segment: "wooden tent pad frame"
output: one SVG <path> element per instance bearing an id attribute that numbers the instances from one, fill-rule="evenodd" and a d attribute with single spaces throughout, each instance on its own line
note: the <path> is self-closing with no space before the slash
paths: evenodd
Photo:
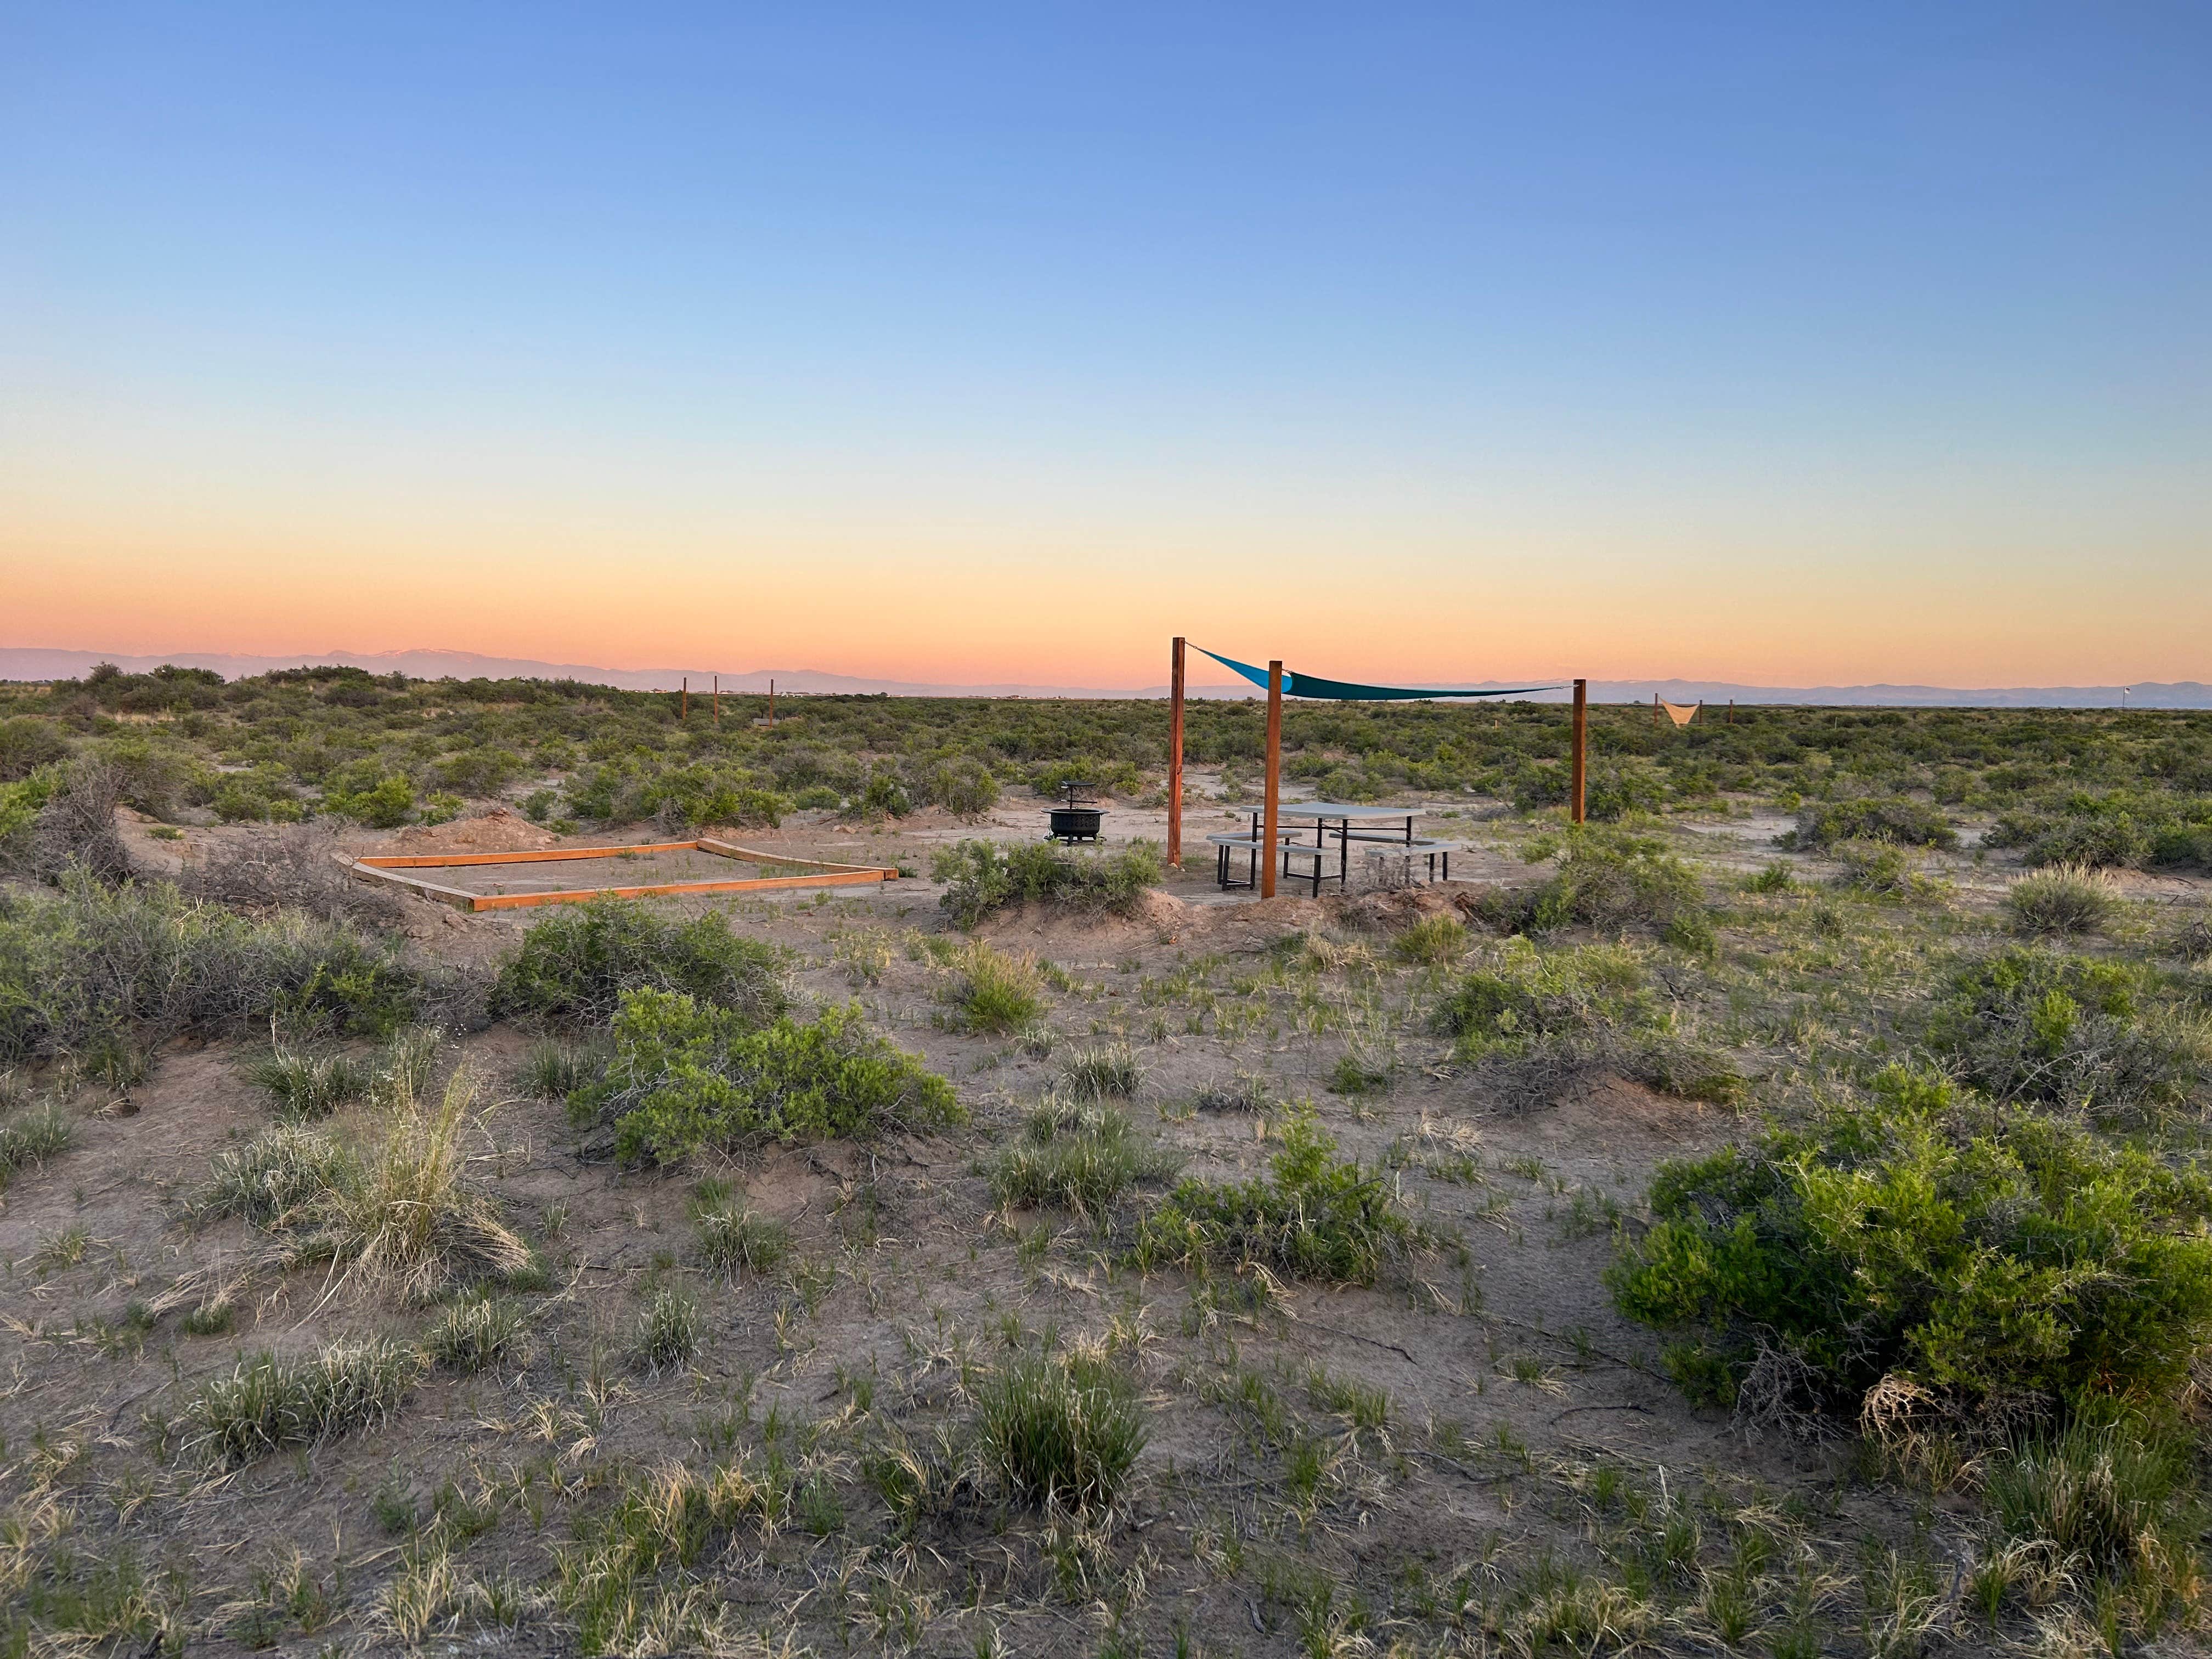
<path id="1" fill-rule="evenodd" d="M 834 863 L 752 850 L 708 837 L 680 842 L 498 853 L 339 857 L 339 863 L 368 878 L 389 881 L 471 912 L 586 902 L 600 897 L 627 898 L 879 884 L 897 878 L 896 869 Z M 544 892 L 483 895 L 399 872 L 416 869 L 568 861 L 691 850 L 757 864 L 799 866 L 813 873 L 732 880 L 573 889 Z"/>

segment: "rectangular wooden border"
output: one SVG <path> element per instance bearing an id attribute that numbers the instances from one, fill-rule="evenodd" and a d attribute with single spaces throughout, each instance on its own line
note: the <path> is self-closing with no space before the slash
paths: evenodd
<path id="1" fill-rule="evenodd" d="M 898 878 L 896 868 L 848 865 L 758 851 L 703 836 L 691 841 L 497 853 L 337 857 L 338 863 L 365 878 L 390 882 L 470 912 L 588 902 L 599 897 L 628 898 L 878 884 Z M 522 894 L 479 894 L 401 872 L 420 869 L 586 860 L 696 849 L 736 860 L 800 867 L 810 873 L 713 882 L 693 882 L 577 889 Z"/>

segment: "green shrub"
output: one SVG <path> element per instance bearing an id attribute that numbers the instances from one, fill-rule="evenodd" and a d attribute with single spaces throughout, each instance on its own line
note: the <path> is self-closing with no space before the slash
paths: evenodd
<path id="1" fill-rule="evenodd" d="M 2118 899 L 2109 881 L 2084 866 L 2059 866 L 2016 880 L 2008 888 L 2004 901 L 2014 931 L 2032 938 L 2069 938 L 2101 932 L 2109 925 L 2118 909 Z"/>
<path id="2" fill-rule="evenodd" d="M 1918 856 L 1900 847 L 1876 842 L 1844 842 L 1833 850 L 1842 866 L 1834 880 L 1837 887 L 1872 898 L 1915 900 L 1936 897 L 1946 890 L 1944 884 L 1921 872 Z"/>
<path id="3" fill-rule="evenodd" d="M 1488 898 L 1487 914 L 1510 932 L 1547 932 L 1575 923 L 1614 932 L 1640 926 L 1686 949 L 1707 950 L 1714 939 L 1697 878 L 1688 866 L 1653 838 L 1584 828 L 1531 845 L 1531 861 L 1558 854 L 1556 873 L 1538 886 Z"/>
<path id="4" fill-rule="evenodd" d="M 1802 809 L 1790 841 L 1802 849 L 1822 849 L 1846 842 L 1870 842 L 1905 847 L 1951 848 L 1958 844 L 1957 832 L 1941 810 L 1899 795 L 1820 803 Z"/>
<path id="5" fill-rule="evenodd" d="M 926 791 L 927 799 L 957 817 L 968 819 L 981 817 L 996 805 L 1000 797 L 1000 786 L 988 767 L 970 758 L 940 763 L 929 769 Z"/>
<path id="6" fill-rule="evenodd" d="M 641 988 L 681 994 L 697 1002 L 735 1012 L 754 1024 L 765 1024 L 789 1008 L 785 953 L 769 943 L 734 934 L 725 915 L 712 911 L 689 921 L 676 920 L 634 902 L 602 899 L 551 913 L 529 928 L 515 957 L 502 966 L 492 1000 L 495 1011 L 549 1023 L 605 1024 L 613 1018 L 624 994 Z"/>
<path id="7" fill-rule="evenodd" d="M 2176 826 L 2160 830 L 2153 838 L 2148 861 L 2158 867 L 2192 867 L 2201 871 L 2212 871 L 2212 827 L 2202 825 Z"/>
<path id="8" fill-rule="evenodd" d="M 1074 1356 L 1021 1358 L 1010 1362 L 975 1387 L 978 1437 L 989 1466 L 1015 1492 L 1038 1503 L 1085 1510 L 1109 1509 L 1124 1487 L 1147 1438 L 1144 1414 L 1133 1384 L 1102 1360 Z"/>
<path id="9" fill-rule="evenodd" d="M 0 720 L 0 783 L 13 784 L 28 777 L 40 769 L 68 760 L 71 746 L 65 733 L 49 720 L 31 717 L 16 717 Z"/>
<path id="10" fill-rule="evenodd" d="M 1929 1048 L 1963 1079 L 1990 1097 L 2123 1117 L 2201 1100 L 2212 1065 L 2212 1040 L 2203 1017 L 2168 994 L 2160 975 L 2148 967 L 2021 945 L 1956 972 L 1930 1015 L 1924 1037 Z"/>
<path id="11" fill-rule="evenodd" d="M 205 1384 L 188 1402 L 185 1413 L 191 1428 L 185 1448 L 234 1468 L 285 1447 L 315 1444 L 338 1434 L 381 1423 L 392 1416 L 410 1391 L 420 1372 L 420 1360 L 411 1349 L 382 1340 L 337 1344 L 312 1355 L 279 1357 L 266 1351 L 239 1364 L 232 1374 Z"/>
<path id="12" fill-rule="evenodd" d="M 1049 1102 L 1030 1115 L 1024 1139 L 1004 1150 L 990 1169 L 994 1194 L 1000 1204 L 1015 1209 L 1055 1206 L 1087 1217 L 1101 1217 L 1131 1186 L 1165 1172 L 1170 1161 L 1157 1149 L 1144 1142 L 1121 1112 L 1094 1109 L 1073 1112 Z"/>
<path id="13" fill-rule="evenodd" d="M 373 828 L 389 829 L 405 823 L 415 811 L 415 793 L 408 779 L 402 775 L 384 775 L 362 789 L 335 789 L 326 792 L 323 804 L 328 811 Z"/>
<path id="14" fill-rule="evenodd" d="M 939 994 L 955 1009 L 959 1024 L 967 1030 L 1002 1034 L 1018 1030 L 1036 1022 L 1042 1010 L 1040 973 L 1029 956 L 1010 957 L 977 939 L 960 949 L 952 958 Z"/>
<path id="15" fill-rule="evenodd" d="M 1173 1262 L 1197 1271 L 1212 1266 L 1255 1263 L 1298 1277 L 1331 1282 L 1371 1283 L 1387 1262 L 1410 1253 L 1425 1240 L 1404 1212 L 1383 1172 L 1335 1158 L 1336 1142 L 1304 1111 L 1285 1120 L 1268 1175 L 1240 1184 L 1183 1180 L 1140 1225 L 1136 1250 L 1138 1263 L 1147 1270 Z"/>
<path id="16" fill-rule="evenodd" d="M 623 993 L 612 1025 L 613 1051 L 600 1080 L 576 1092 L 571 1109 L 580 1119 L 600 1118 L 613 1123 L 617 1152 L 624 1158 L 672 1162 L 707 1146 L 728 1146 L 768 1139 L 868 1138 L 896 1129 L 940 1127 L 963 1116 L 949 1082 L 868 1030 L 858 1005 L 828 1010 L 811 1023 L 783 1017 L 757 1031 L 741 1012 L 698 1002 L 682 993 L 641 989 Z"/>
<path id="17" fill-rule="evenodd" d="M 348 927 L 285 910 L 264 920 L 249 920 L 219 906 L 187 900 L 173 885 L 127 884 L 116 889 L 74 879 L 59 892 L 0 892 L 0 1061 L 79 1055 L 128 1036 L 143 1048 L 172 1036 L 268 1028 L 272 1018 L 285 1028 L 380 1035 L 421 1018 L 452 1024 L 469 1023 L 473 985 L 465 975 L 410 961 Z"/>
<path id="18" fill-rule="evenodd" d="M 1814 1130 L 1771 1133 L 1754 1146 L 1662 1167 L 1651 1188 L 1652 1227 L 1621 1249 L 1607 1281 L 1623 1313 L 1684 1337 L 1668 1357 L 1678 1380 L 1729 1399 L 1764 1346 L 1795 1356 L 1820 1407 L 1856 1411 L 1868 1389 L 1892 1374 L 1966 1401 L 2012 1402 L 2027 1396 L 2064 1402 L 2172 1388 L 2212 1336 L 2212 1182 L 2036 1113 L 1960 1102 L 1947 1081 L 1893 1067 L 1877 1079 L 1871 1098 L 1833 1105 Z"/>
<path id="19" fill-rule="evenodd" d="M 1146 890 L 1158 885 L 1164 874 L 1158 851 L 1150 842 L 1135 842 L 1113 854 L 1085 854 L 1049 842 L 1019 843 L 1007 849 L 984 841 L 964 841 L 934 854 L 931 875 L 948 886 L 939 902 L 959 927 L 972 928 L 992 912 L 1018 902 L 1055 902 L 1085 913 L 1134 914 Z"/>

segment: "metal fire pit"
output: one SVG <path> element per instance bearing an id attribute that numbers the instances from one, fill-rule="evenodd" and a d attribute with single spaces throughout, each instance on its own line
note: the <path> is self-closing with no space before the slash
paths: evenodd
<path id="1" fill-rule="evenodd" d="M 1097 805 L 1097 786 L 1086 782 L 1071 782 L 1062 785 L 1063 805 L 1048 809 L 1049 837 L 1065 842 L 1101 840 L 1103 811 Z"/>

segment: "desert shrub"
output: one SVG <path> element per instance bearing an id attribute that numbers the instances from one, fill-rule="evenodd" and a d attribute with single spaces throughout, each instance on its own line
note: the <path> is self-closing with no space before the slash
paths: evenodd
<path id="1" fill-rule="evenodd" d="M 1141 1085 L 1142 1073 L 1133 1051 L 1126 1043 L 1102 1043 L 1074 1048 L 1061 1062 L 1059 1075 L 1060 1087 L 1074 1098 L 1097 1101 L 1109 1098 L 1127 1098 L 1134 1095 Z"/>
<path id="2" fill-rule="evenodd" d="M 1058 1103 L 1048 1102 L 1030 1115 L 1023 1139 L 1004 1150 L 990 1168 L 993 1193 L 1000 1204 L 1014 1209 L 1057 1206 L 1086 1217 L 1102 1217 L 1121 1196 L 1140 1181 L 1158 1176 L 1170 1168 L 1170 1160 L 1158 1149 L 1143 1141 L 1123 1113 L 1095 1108 L 1070 1111 Z"/>
<path id="3" fill-rule="evenodd" d="M 36 1167 L 68 1147 L 74 1135 L 74 1120 L 58 1104 L 50 1103 L 14 1111 L 0 1120 L 0 1191 L 3 1191 L 12 1177 L 21 1170 Z"/>
<path id="4" fill-rule="evenodd" d="M 2026 1111 L 1961 1101 L 1948 1081 L 1893 1066 L 1877 1079 L 1869 1098 L 1834 1103 L 1812 1130 L 1772 1132 L 1753 1146 L 1663 1166 L 1651 1186 L 1652 1227 L 1623 1246 L 1607 1279 L 1622 1312 L 1682 1337 L 1668 1351 L 1668 1369 L 1691 1391 L 1729 1400 L 1764 1350 L 1792 1356 L 1817 1407 L 1856 1411 L 1868 1390 L 1889 1376 L 1970 1401 L 2080 1401 L 2171 1388 L 2212 1338 L 2212 1182 L 2068 1124 Z"/>
<path id="5" fill-rule="evenodd" d="M 1948 890 L 1946 883 L 1922 873 L 1918 855 L 1899 846 L 1871 842 L 1852 842 L 1840 844 L 1832 849 L 1841 866 L 1833 881 L 1838 889 L 1873 898 L 1911 901 L 1937 898 Z"/>
<path id="6" fill-rule="evenodd" d="M 1695 872 L 1655 839 L 1586 828 L 1536 842 L 1528 849 L 1532 861 L 1558 854 L 1557 871 L 1547 880 L 1532 888 L 1487 896 L 1485 914 L 1510 932 L 1547 932 L 1575 923 L 1614 932 L 1643 926 L 1685 949 L 1708 950 L 1713 941 L 1711 927 Z"/>
<path id="7" fill-rule="evenodd" d="M 963 1116 L 949 1082 L 869 1030 L 857 1005 L 827 1010 L 810 1023 L 783 1016 L 762 1030 L 739 1012 L 702 1003 L 681 993 L 642 989 L 624 992 L 612 1025 L 612 1054 L 600 1079 L 573 1096 L 572 1113 L 612 1124 L 617 1153 L 626 1159 L 677 1160 L 705 1146 L 731 1146 L 764 1139 L 872 1137 L 896 1129 L 940 1127 Z"/>
<path id="8" fill-rule="evenodd" d="M 0 783 L 13 783 L 27 778 L 39 769 L 66 761 L 72 751 L 66 734 L 51 721 L 27 716 L 0 720 Z"/>
<path id="9" fill-rule="evenodd" d="M 135 872 L 115 823 L 116 810 L 123 804 L 123 775 L 115 767 L 98 758 L 85 758 L 69 768 L 46 795 L 29 829 L 28 866 L 32 874 L 58 885 L 73 871 L 106 884 L 127 881 Z"/>
<path id="10" fill-rule="evenodd" d="M 330 811 L 373 828 L 389 829 L 405 823 L 413 814 L 416 804 L 413 787 L 404 775 L 393 774 L 377 778 L 356 789 L 333 788 L 325 792 L 323 805 Z"/>
<path id="11" fill-rule="evenodd" d="M 1109 1509 L 1122 1490 L 1148 1437 L 1143 1412 L 1131 1382 L 1103 1360 L 1080 1355 L 1022 1357 L 1011 1361 L 975 1386 L 977 1437 L 990 1468 L 1016 1492 L 1037 1503 L 1079 1510 Z"/>
<path id="12" fill-rule="evenodd" d="M 495 1012 L 544 1022 L 605 1024 L 613 1018 L 624 994 L 641 988 L 680 994 L 699 1003 L 732 1012 L 754 1024 L 766 1024 L 789 1008 L 785 954 L 771 944 L 735 934 L 724 914 L 711 911 L 689 921 L 676 920 L 634 902 L 602 899 L 551 914 L 530 927 L 516 955 L 502 965 L 492 1000 Z"/>
<path id="13" fill-rule="evenodd" d="M 1004 1033 L 1018 1030 L 1033 1023 L 1042 1012 L 1041 975 L 1032 957 L 1007 956 L 977 939 L 959 949 L 948 963 L 949 972 L 940 986 L 940 997 L 951 1006 L 960 1026 L 971 1031 Z"/>
<path id="14" fill-rule="evenodd" d="M 1961 1078 L 1992 1097 L 2121 1116 L 2180 1106 L 2201 1097 L 2212 1065 L 2212 1036 L 2201 1013 L 2182 1006 L 2156 972 L 2142 964 L 2111 961 L 2036 946 L 2018 945 L 1955 972 L 1930 1013 L 1924 1036 L 1929 1048 Z"/>
<path id="15" fill-rule="evenodd" d="M 1285 1119 L 1268 1174 L 1243 1183 L 1218 1183 L 1186 1178 L 1139 1225 L 1136 1258 L 1146 1270 L 1173 1262 L 1197 1271 L 1212 1266 L 1255 1263 L 1297 1277 L 1334 1282 L 1371 1283 L 1385 1265 L 1422 1245 L 1425 1237 L 1404 1212 L 1382 1171 L 1337 1158 L 1335 1139 L 1319 1127 L 1309 1110 Z"/>
<path id="16" fill-rule="evenodd" d="M 872 818 L 903 817 L 913 811 L 913 804 L 909 795 L 895 775 L 887 770 L 878 770 L 869 776 L 855 803 L 857 808 L 863 816 Z"/>
<path id="17" fill-rule="evenodd" d="M 939 763 L 928 770 L 925 789 L 927 799 L 958 817 L 971 819 L 983 816 L 999 802 L 1000 786 L 988 767 L 972 759 L 960 759 Z"/>
<path id="18" fill-rule="evenodd" d="M 1948 848 L 1957 846 L 1957 833 L 1945 815 L 1937 808 L 1899 795 L 1818 803 L 1803 808 L 1790 841 L 1800 849 L 1822 849 L 1846 842 L 1871 842 L 1905 847 Z"/>
<path id="19" fill-rule="evenodd" d="M 289 911 L 258 921 L 185 896 L 167 883 L 105 888 L 89 880 L 71 880 L 58 893 L 0 893 L 0 1060 L 63 1058 L 133 1033 L 143 1046 L 185 1032 L 205 1035 L 278 1023 L 286 1029 L 379 1035 L 419 1018 L 467 1024 L 479 992 L 467 974 L 416 963 L 349 928 Z"/>
<path id="20" fill-rule="evenodd" d="M 1601 758 L 1592 763 L 1585 776 L 1585 817 L 1593 823 L 1613 823 L 1634 812 L 1656 812 L 1665 806 L 1668 793 L 1666 777 L 1645 763 L 1610 762 Z M 1511 790 L 1515 810 L 1524 812 L 1569 803 L 1572 779 L 1568 767 L 1549 761 L 1528 763 L 1516 771 Z"/>
<path id="21" fill-rule="evenodd" d="M 2201 871 L 2212 871 L 2212 825 L 2172 825 L 2160 830 L 2153 836 L 2148 860 L 2151 865 L 2160 867 L 2193 867 Z"/>
<path id="22" fill-rule="evenodd" d="M 1128 761 L 1087 757 L 1053 761 L 1030 769 L 1028 780 L 1030 787 L 1041 797 L 1057 797 L 1068 783 L 1089 783 L 1110 798 L 1132 798 L 1141 791 L 1144 781 L 1137 767 Z"/>
<path id="23" fill-rule="evenodd" d="M 1616 945 L 1540 951 L 1526 940 L 1516 940 L 1489 963 L 1464 975 L 1436 1012 L 1439 1029 L 1457 1039 L 1457 1051 L 1463 1059 L 1523 1052 L 1542 1040 L 1578 1036 L 1603 1028 L 1644 1029 L 1660 1024 L 1662 1012 L 1647 988 L 1644 965 L 1631 950 Z"/>
<path id="24" fill-rule="evenodd" d="M 1085 854 L 1048 842 L 1020 843 L 1007 849 L 983 841 L 963 841 L 934 854 L 932 878 L 948 885 L 939 902 L 959 927 L 971 928 L 993 912 L 1009 905 L 1029 902 L 1058 903 L 1082 912 L 1134 913 L 1147 890 L 1158 884 L 1164 872 L 1158 851 L 1150 842 L 1135 842 L 1116 852 Z"/>
<path id="25" fill-rule="evenodd" d="M 186 1450 L 234 1468 L 287 1447 L 315 1444 L 337 1435 L 379 1424 L 391 1417 L 411 1390 L 420 1373 L 420 1360 L 412 1350 L 384 1340 L 336 1344 L 312 1355 L 280 1357 L 267 1352 L 241 1361 L 230 1376 L 213 1380 L 196 1393 L 186 1405 Z"/>
<path id="26" fill-rule="evenodd" d="M 362 879 L 336 863 L 337 837 L 328 826 L 317 823 L 233 840 L 185 866 L 179 885 L 190 895 L 249 911 L 291 908 L 333 922 L 349 921 L 377 925 L 396 924 L 404 911 L 399 897 L 387 885 Z"/>
<path id="27" fill-rule="evenodd" d="M 2069 938 L 2104 931 L 2116 915 L 2119 902 L 2110 882 L 2094 872 L 2080 866 L 2059 866 L 2014 881 L 2007 890 L 2004 901 L 2013 930 L 2031 938 Z"/>
<path id="28" fill-rule="evenodd" d="M 523 1308 L 510 1300 L 489 1295 L 471 1297 L 450 1305 L 432 1326 L 424 1339 L 423 1352 L 435 1364 L 471 1375 L 503 1361 L 520 1361 L 528 1355 L 527 1316 Z"/>

